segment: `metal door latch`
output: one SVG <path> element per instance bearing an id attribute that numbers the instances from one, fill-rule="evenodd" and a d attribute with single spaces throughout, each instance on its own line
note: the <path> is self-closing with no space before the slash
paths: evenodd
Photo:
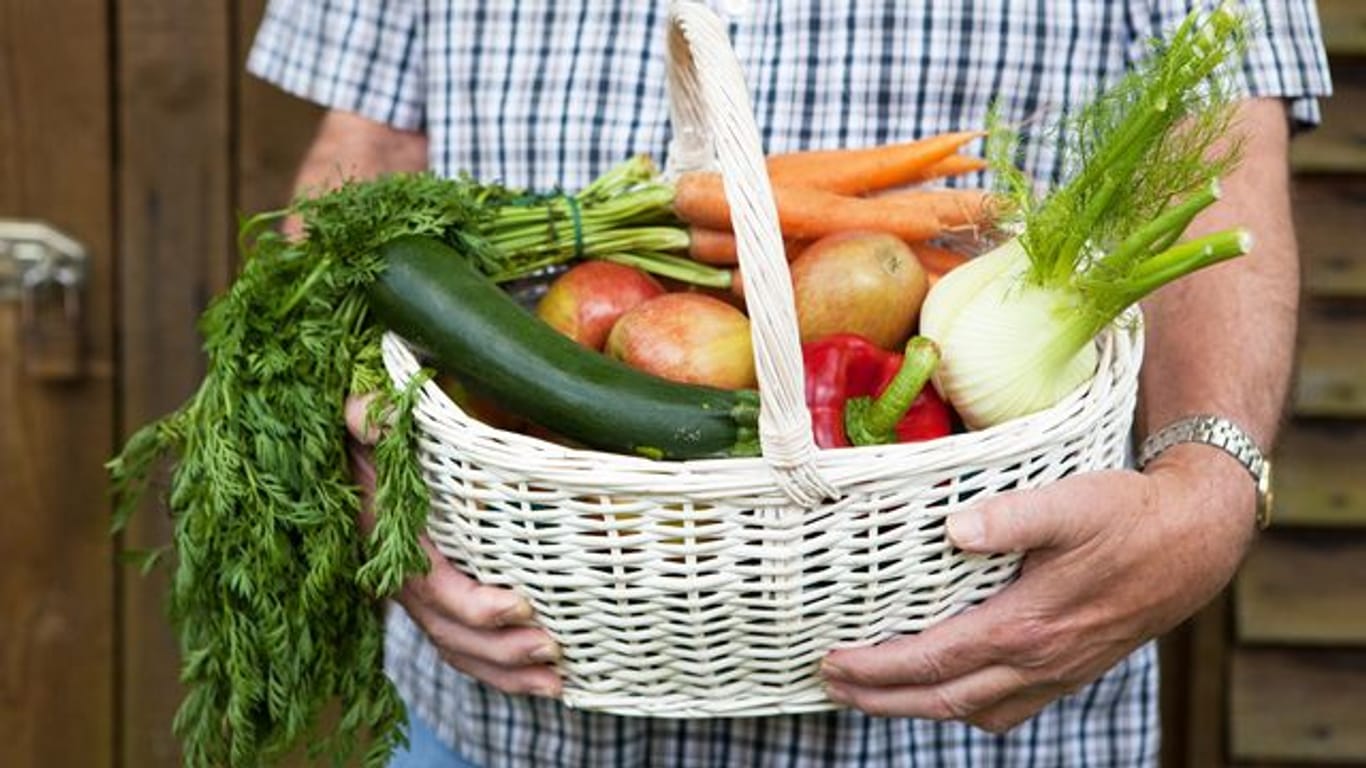
<path id="1" fill-rule="evenodd" d="M 83 316 L 82 295 L 88 269 L 88 255 L 84 245 L 41 221 L 0 219 L 0 301 L 17 301 L 20 305 L 20 323 L 25 371 L 37 378 L 61 380 L 78 378 L 82 372 L 83 346 Z"/>

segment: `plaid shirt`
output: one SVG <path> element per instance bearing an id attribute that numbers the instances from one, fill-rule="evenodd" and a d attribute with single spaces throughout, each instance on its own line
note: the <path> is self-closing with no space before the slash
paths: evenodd
<path id="1" fill-rule="evenodd" d="M 667 3 L 659 1 L 520 0 L 516 2 L 437 2 L 433 0 L 272 0 L 249 60 L 249 70 L 306 99 L 429 135 L 431 168 L 538 189 L 580 186 L 617 161 L 637 153 L 664 154 L 669 136 L 663 34 Z M 1186 0 L 986 0 L 924 3 L 805 0 L 731 2 L 715 4 L 731 12 L 732 42 L 749 82 L 766 151 L 874 144 L 983 124 L 990 100 L 997 97 L 1006 119 L 1022 122 L 1075 108 L 1145 51 L 1145 44 L 1189 11 Z M 1148 644 L 1090 685 L 1005 735 L 992 735 L 959 723 L 873 718 L 851 711 L 778 717 L 698 721 L 628 718 L 570 710 L 552 701 L 504 695 L 449 668 L 402 610 L 392 610 L 388 628 L 387 667 L 411 708 L 462 754 L 481 765 L 573 765 L 1142 766 L 1156 763 L 1158 738 L 1155 650 Z M 1297 124 L 1318 122 L 1317 96 L 1328 95 L 1329 82 L 1315 11 L 1310 0 L 1248 2 L 1256 27 L 1244 72 L 1248 94 L 1289 98 Z M 1043 134 L 1027 138 L 1023 164 L 1036 178 L 1055 183 L 1065 172 L 1058 162 L 1062 136 Z"/>

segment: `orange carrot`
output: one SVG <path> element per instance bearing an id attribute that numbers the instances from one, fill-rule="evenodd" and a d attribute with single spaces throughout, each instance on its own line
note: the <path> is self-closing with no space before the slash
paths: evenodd
<path id="1" fill-rule="evenodd" d="M 860 198 L 802 187 L 774 186 L 774 193 L 781 231 L 785 238 L 812 239 L 832 233 L 855 230 L 871 230 L 889 232 L 910 241 L 931 239 L 951 226 L 941 221 L 934 205 L 917 199 L 902 199 L 898 196 Z M 690 172 L 680 176 L 675 186 L 674 212 L 693 226 L 724 230 L 731 228 L 730 212 L 719 175 L 709 172 Z"/>
<path id="2" fill-rule="evenodd" d="M 738 252 L 735 237 L 731 232 L 693 226 L 689 231 L 690 236 L 689 255 L 693 260 L 707 264 L 728 266 L 738 264 Z M 806 244 L 804 241 L 785 239 L 784 243 L 787 259 L 792 260 Z"/>
<path id="3" fill-rule="evenodd" d="M 937 278 L 969 260 L 969 256 L 933 243 L 923 241 L 908 243 L 917 259 L 928 274 Z"/>
<path id="4" fill-rule="evenodd" d="M 731 265 L 736 263 L 737 256 L 735 238 L 729 231 L 694 226 L 689 228 L 689 257 L 698 262 L 715 265 Z"/>
<path id="5" fill-rule="evenodd" d="M 946 228 L 955 229 L 983 226 L 992 219 L 997 212 L 998 199 L 989 191 L 980 189 L 937 188 L 901 190 L 884 194 L 880 199 L 898 199 L 910 204 L 921 205 L 932 211 Z"/>
<path id="6" fill-rule="evenodd" d="M 927 167 L 918 175 L 910 179 L 910 183 L 918 183 L 933 179 L 951 177 L 984 170 L 990 165 L 986 159 L 970 155 L 958 154 L 952 154 Z"/>
<path id="7" fill-rule="evenodd" d="M 773 155 L 766 159 L 770 177 L 774 184 L 809 187 L 849 195 L 853 195 L 905 185 L 921 178 L 928 168 L 952 155 L 969 142 L 983 135 L 979 130 L 937 134 L 920 140 L 879 146 L 849 149 L 813 150 Z"/>

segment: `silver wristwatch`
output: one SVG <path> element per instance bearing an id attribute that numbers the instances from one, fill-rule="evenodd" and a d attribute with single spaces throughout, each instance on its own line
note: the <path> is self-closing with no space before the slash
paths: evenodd
<path id="1" fill-rule="evenodd" d="M 1257 484 L 1256 524 L 1263 530 L 1270 524 L 1273 495 L 1271 485 L 1271 463 L 1244 429 L 1225 418 L 1209 415 L 1198 415 L 1181 419 L 1166 426 L 1146 438 L 1141 445 L 1136 462 L 1140 470 L 1153 459 L 1175 444 L 1190 442 L 1203 443 L 1220 448 L 1232 456 L 1246 468 Z"/>

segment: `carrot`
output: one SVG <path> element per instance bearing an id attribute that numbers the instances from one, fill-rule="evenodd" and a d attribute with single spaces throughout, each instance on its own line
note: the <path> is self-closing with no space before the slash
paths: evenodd
<path id="1" fill-rule="evenodd" d="M 895 199 L 927 208 L 934 213 L 946 228 L 955 229 L 982 226 L 991 220 L 996 212 L 995 206 L 998 199 L 987 190 L 976 189 L 937 188 L 904 190 L 883 194 L 879 199 Z"/>
<path id="2" fill-rule="evenodd" d="M 774 193 L 780 227 L 785 238 L 810 239 L 848 230 L 875 230 L 889 232 L 910 241 L 930 239 L 951 227 L 942 221 L 934 205 L 918 199 L 901 199 L 897 196 L 859 198 L 815 189 L 787 186 L 774 186 Z M 681 175 L 675 185 L 674 212 L 691 225 L 712 229 L 726 230 L 731 228 L 731 218 L 720 177 L 712 172 L 690 172 Z"/>
<path id="3" fill-rule="evenodd" d="M 900 186 L 919 180 L 928 169 L 956 152 L 969 142 L 984 135 L 980 131 L 944 132 L 916 141 L 862 148 L 804 151 L 772 155 L 766 161 L 773 184 L 809 187 L 837 193 L 853 195 Z"/>
<path id="4" fill-rule="evenodd" d="M 971 258 L 967 255 L 933 243 L 921 241 L 908 243 L 921 265 L 930 276 L 936 278 L 965 263 Z"/>
<path id="5" fill-rule="evenodd" d="M 909 179 L 909 183 L 918 183 L 933 179 L 951 177 L 984 170 L 990 165 L 986 159 L 970 155 L 958 154 L 952 154 L 927 167 L 919 174 Z"/>
<path id="6" fill-rule="evenodd" d="M 730 232 L 694 226 L 690 228 L 689 257 L 704 264 L 728 266 L 738 264 L 738 251 L 734 235 Z M 806 244 L 805 241 L 785 239 L 784 244 L 787 258 L 790 262 Z"/>

